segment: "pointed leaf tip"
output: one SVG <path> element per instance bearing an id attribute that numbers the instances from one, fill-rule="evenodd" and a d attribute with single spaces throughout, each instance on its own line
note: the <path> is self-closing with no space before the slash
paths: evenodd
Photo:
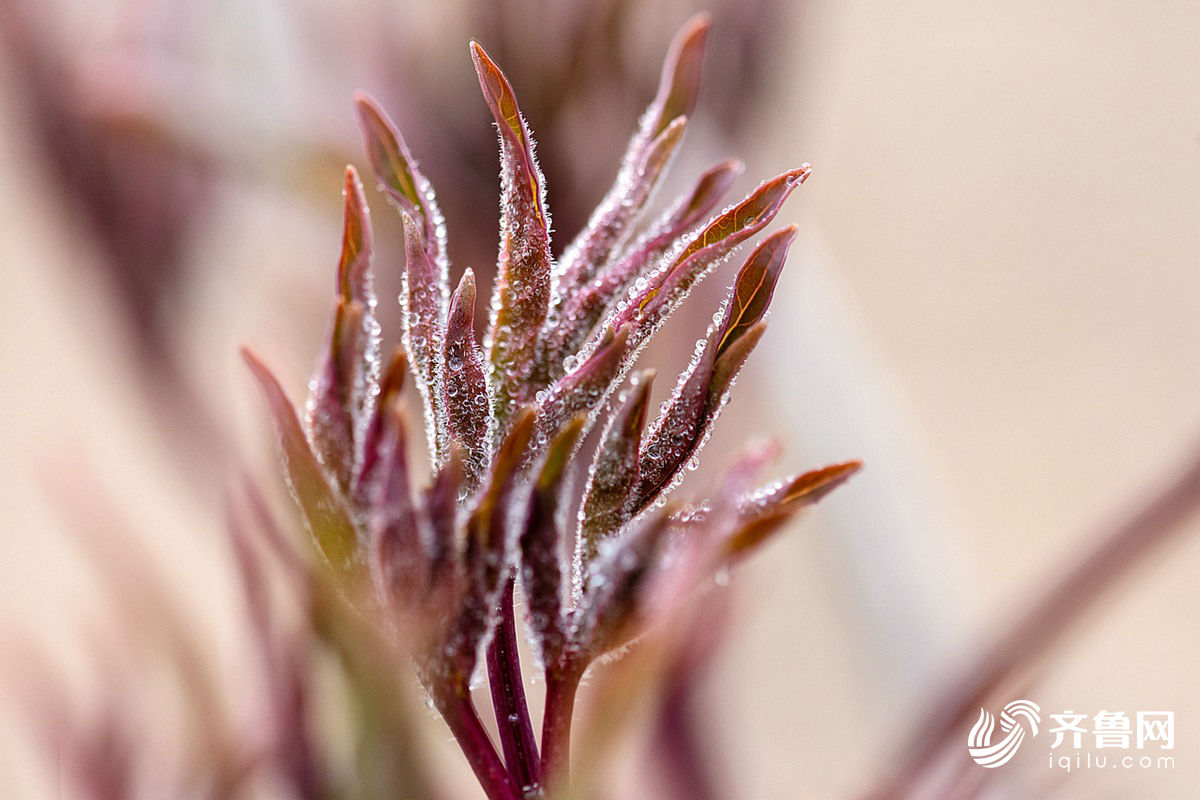
<path id="1" fill-rule="evenodd" d="M 780 500 L 784 504 L 791 505 L 802 503 L 806 505 L 817 502 L 862 469 L 863 463 L 859 459 L 811 471 L 794 479 L 787 484 L 786 490 Z"/>
<path id="2" fill-rule="evenodd" d="M 466 484 L 473 490 L 489 464 L 491 441 L 489 403 L 482 353 L 476 342 L 474 324 L 476 293 L 474 273 L 469 267 L 464 273 L 451 299 L 447 325 L 445 348 L 444 400 L 447 413 L 450 439 L 466 452 Z"/>
<path id="3" fill-rule="evenodd" d="M 366 93 L 359 91 L 354 94 L 354 102 L 370 165 L 377 178 L 392 197 L 405 207 L 415 210 L 422 209 L 422 200 L 412 168 L 412 159 L 394 123 L 378 103 Z"/>
<path id="4" fill-rule="evenodd" d="M 702 215 L 708 212 L 732 186 L 737 177 L 744 173 L 745 163 L 737 159 L 730 159 L 711 168 L 698 179 L 691 193 L 681 205 L 675 219 L 677 226 L 681 227 L 699 222 Z"/>
<path id="5" fill-rule="evenodd" d="M 506 76 L 476 40 L 470 40 L 470 49 L 477 76 L 486 101 L 502 131 L 512 136 L 522 148 L 526 145 L 526 137 L 515 94 Z"/>
<path id="6" fill-rule="evenodd" d="M 863 462 L 855 460 L 810 471 L 743 498 L 739 502 L 738 523 L 734 531 L 725 541 L 725 552 L 730 557 L 739 558 L 760 546 L 781 528 L 784 523 L 800 510 L 814 504 L 840 486 L 861 469 Z"/>
<path id="7" fill-rule="evenodd" d="M 708 34 L 711 28 L 711 16 L 703 12 L 691 18 L 677 34 L 670 47 L 664 64 L 655 106 L 659 110 L 655 127 L 651 129 L 651 135 L 655 135 L 663 129 L 671 119 L 683 115 L 690 115 L 694 110 L 699 94 L 702 69 Z"/>
<path id="8" fill-rule="evenodd" d="M 365 305 L 369 304 L 371 291 L 368 272 L 370 264 L 372 233 L 368 208 L 357 170 L 351 165 L 346 165 L 344 187 L 345 206 L 342 250 L 337 271 L 339 293 L 346 302 L 357 300 Z"/>
<path id="9" fill-rule="evenodd" d="M 661 269 L 615 318 L 618 322 L 638 321 L 633 342 L 639 345 L 656 332 L 659 326 L 689 294 L 694 285 L 740 244 L 766 227 L 776 215 L 792 191 L 808 175 L 804 167 L 781 174 L 763 183 L 739 203 L 711 219 L 696 236 Z"/>
<path id="10" fill-rule="evenodd" d="M 716 350 L 716 358 L 720 358 L 736 340 L 764 316 L 772 299 L 775 287 L 798 229 L 794 224 L 769 236 L 754 250 L 737 275 L 727 308 L 727 317 L 722 326 L 722 334 Z"/>
<path id="11" fill-rule="evenodd" d="M 402 283 L 401 302 L 403 313 L 402 338 L 413 366 L 414 382 L 422 399 L 427 422 L 428 451 L 435 461 L 443 457 L 448 440 L 446 412 L 442 396 L 444 345 L 446 333 L 447 295 L 445 264 L 439 265 L 430 253 L 427 240 L 420 231 L 417 221 L 405 210 L 400 210 L 405 236 L 405 266 Z"/>
<path id="12" fill-rule="evenodd" d="M 554 259 L 550 245 L 550 219 L 543 192 L 545 183 L 533 155 L 533 143 L 520 114 L 514 92 L 506 77 L 477 42 L 472 40 L 470 48 L 483 94 L 500 132 L 501 216 L 497 277 L 493 284 L 492 307 L 487 344 L 488 373 L 495 418 L 502 432 L 517 406 L 528 401 L 543 384 L 534 375 L 540 329 L 548 314 Z"/>

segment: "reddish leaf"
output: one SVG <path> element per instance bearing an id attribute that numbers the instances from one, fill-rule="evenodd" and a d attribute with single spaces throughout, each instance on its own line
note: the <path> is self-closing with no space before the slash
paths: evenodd
<path id="1" fill-rule="evenodd" d="M 419 600 L 425 584 L 428 555 L 423 546 L 419 518 L 416 513 L 407 461 L 405 425 L 399 411 L 394 406 L 385 412 L 384 432 L 375 477 L 369 482 L 372 486 L 368 528 L 371 538 L 371 556 L 369 560 L 376 586 L 384 593 L 386 603 L 410 608 Z"/>
<path id="2" fill-rule="evenodd" d="M 565 294 L 557 313 L 558 325 L 547 328 L 539 356 L 539 371 L 551 379 L 557 379 L 596 328 L 615 299 L 623 293 L 667 251 L 669 247 L 704 218 L 727 191 L 742 168 L 741 162 L 727 161 L 703 174 L 690 192 L 668 209 L 628 251 L 579 290 Z"/>
<path id="3" fill-rule="evenodd" d="M 580 412 L 594 412 L 608 396 L 625 361 L 631 327 L 627 325 L 615 330 L 609 329 L 596 348 L 586 360 L 571 372 L 564 376 L 538 397 L 541 408 L 538 425 L 539 433 L 543 435 L 551 435 L 569 419 Z"/>
<path id="4" fill-rule="evenodd" d="M 474 313 L 476 290 L 473 271 L 467 268 L 452 298 L 448 320 L 444 362 L 446 366 L 444 388 L 450 438 L 463 449 L 466 486 L 471 490 L 477 486 L 489 463 L 492 438 L 490 408 L 482 355 L 475 338 Z"/>
<path id="5" fill-rule="evenodd" d="M 810 471 L 764 488 L 741 499 L 738 508 L 740 524 L 735 532 L 726 539 L 726 549 L 730 555 L 740 557 L 761 545 L 788 519 L 800 510 L 814 504 L 844 483 L 862 467 L 862 461 L 851 461 Z"/>
<path id="6" fill-rule="evenodd" d="M 422 239 L 439 273 L 439 285 L 443 294 L 448 293 L 445 225 L 432 188 L 419 170 L 406 145 L 395 126 L 375 100 L 364 93 L 355 93 L 354 100 L 369 162 L 381 186 L 391 201 L 418 221 Z"/>
<path id="7" fill-rule="evenodd" d="M 526 598 L 530 625 L 537 637 L 543 661 L 547 666 L 558 664 L 562 659 L 566 633 L 563 612 L 563 580 L 562 522 L 559 518 L 561 501 L 571 456 L 580 438 L 586 417 L 581 414 L 572 419 L 550 443 L 531 493 L 528 512 L 520 536 L 522 586 Z"/>
<path id="8" fill-rule="evenodd" d="M 749 257 L 736 278 L 719 323 L 711 327 L 698 357 L 682 375 L 664 411 L 651 427 L 642 456 L 640 477 L 634 493 L 634 509 L 642 509 L 680 480 L 685 464 L 694 458 L 709 436 L 728 394 L 731 383 L 765 329 L 763 320 L 797 229 L 791 225 L 765 239 Z"/>
<path id="9" fill-rule="evenodd" d="M 580 510 L 580 532 L 579 557 L 584 565 L 591 562 L 601 541 L 615 533 L 633 515 L 626 504 L 637 481 L 642 430 L 645 422 L 654 375 L 653 370 L 647 370 L 633 377 L 632 386 L 620 408 L 607 425 L 591 467 Z"/>
<path id="10" fill-rule="evenodd" d="M 512 426 L 499 447 L 488 479 L 466 523 L 465 549 L 463 555 L 466 583 L 460 614 L 449 649 L 460 677 L 468 679 L 474 667 L 478 645 L 488 631 L 500 586 L 509 573 L 509 521 L 510 501 L 521 473 L 519 469 L 532 436 L 535 415 L 532 407 L 526 406 L 514 416 Z"/>
<path id="11" fill-rule="evenodd" d="M 732 294 L 729 298 L 716 349 L 717 358 L 721 357 L 737 339 L 744 335 L 748 329 L 763 319 L 771 301 L 778 278 L 786 261 L 789 249 L 798 229 L 793 225 L 779 231 L 764 240 L 746 261 L 736 278 Z"/>
<path id="12" fill-rule="evenodd" d="M 347 165 L 345 172 L 344 196 L 345 204 L 342 250 L 337 272 L 338 292 L 347 303 L 357 301 L 367 308 L 374 308 L 375 296 L 370 268 L 372 256 L 372 232 L 368 208 L 358 174 L 353 166 Z"/>
<path id="13" fill-rule="evenodd" d="M 644 208 L 677 146 L 689 115 L 694 111 L 699 92 L 701 71 L 711 20 L 707 14 L 699 14 L 692 18 L 676 35 L 665 59 L 656 96 L 641 118 L 638 129 L 629 143 L 615 182 L 580 235 L 568 246 L 556 272 L 556 304 L 586 284 L 607 261 L 631 223 Z"/>
<path id="14" fill-rule="evenodd" d="M 430 530 L 430 567 L 431 583 L 438 585 L 449 585 L 451 589 L 461 588 L 457 585 L 462 577 L 459 556 L 460 544 L 459 539 L 458 497 L 464 490 L 464 471 L 462 451 L 457 445 L 452 444 L 447 458 L 435 475 L 433 481 L 423 494 L 424 508 Z"/>
<path id="15" fill-rule="evenodd" d="M 557 308 L 569 297 L 593 279 L 610 259 L 616 248 L 628 235 L 631 225 L 641 213 L 670 162 L 681 138 L 687 119 L 680 116 L 674 120 L 640 153 L 623 165 L 613 188 L 593 213 L 583 231 L 567 248 L 558 264 L 552 305 Z M 556 314 L 547 323 L 548 330 L 557 323 Z"/>
<path id="16" fill-rule="evenodd" d="M 402 211 L 405 239 L 406 265 L 402 277 L 403 341 L 412 363 L 416 387 L 422 398 L 425 412 L 428 451 L 435 463 L 443 457 L 448 442 L 447 415 L 442 396 L 447 310 L 447 302 L 444 273 L 435 263 L 414 220 L 406 211 Z"/>
<path id="17" fill-rule="evenodd" d="M 352 355 L 361 344 L 360 334 L 363 309 L 360 303 L 348 303 L 340 296 L 336 302 L 331 337 L 312 379 L 305 409 L 305 422 L 318 460 L 335 483 L 345 493 L 354 472 L 355 444 L 355 405 L 352 395 L 354 365 Z"/>
<path id="18" fill-rule="evenodd" d="M 371 474 L 379 457 L 378 451 L 384 430 L 384 421 L 389 408 L 393 406 L 402 389 L 407 368 L 407 357 L 403 347 L 396 347 L 381 380 L 370 422 L 363 436 L 362 459 L 355 482 L 353 494 L 355 501 L 365 506 L 368 502 L 365 485 L 366 477 Z"/>
<path id="19" fill-rule="evenodd" d="M 614 320 L 619 323 L 632 322 L 636 325 L 632 336 L 635 349 L 647 340 L 687 295 L 692 287 L 740 244 L 761 230 L 774 218 L 793 189 L 808 177 L 811 169 L 806 165 L 764 183 L 737 205 L 716 217 L 694 238 L 669 259 L 665 267 L 649 280 L 646 288 L 638 292 L 618 310 Z"/>
<path id="20" fill-rule="evenodd" d="M 306 407 L 306 421 L 318 458 L 344 493 L 349 491 L 356 471 L 362 459 L 363 435 L 373 411 L 374 399 L 369 389 L 378 380 L 380 365 L 379 329 L 375 314 L 376 301 L 371 274 L 371 229 L 368 211 L 357 174 L 353 167 L 347 167 L 345 175 L 345 206 L 343 239 L 337 274 L 337 293 L 334 318 L 329 343 L 313 378 Z"/>
<path id="21" fill-rule="evenodd" d="M 657 96 L 641 122 L 640 133 L 646 139 L 653 139 L 674 119 L 692 114 L 699 94 L 701 72 L 708 34 L 711 27 L 711 17 L 706 13 L 700 13 L 693 17 L 676 35 L 670 46 L 662 71 Z"/>
<path id="22" fill-rule="evenodd" d="M 539 333 L 548 311 L 552 265 L 549 231 L 550 223 L 545 204 L 543 180 L 533 155 L 532 142 L 508 80 L 476 41 L 470 47 L 481 87 L 500 132 L 501 170 L 501 237 L 487 346 L 494 415 L 502 431 L 518 405 L 533 399 L 529 378 L 534 363 Z"/>
<path id="23" fill-rule="evenodd" d="M 609 541 L 591 565 L 585 586 L 578 626 L 575 633 L 575 645 L 585 658 L 594 658 L 628 641 L 641 616 L 642 592 L 659 556 L 665 537 L 671 529 L 670 514 L 662 510 L 632 530 L 626 531 L 618 539 Z"/>

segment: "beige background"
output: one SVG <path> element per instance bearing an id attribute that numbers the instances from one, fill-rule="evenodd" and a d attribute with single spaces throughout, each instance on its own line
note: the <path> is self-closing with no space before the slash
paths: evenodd
<path id="1" fill-rule="evenodd" d="M 741 623 L 713 678 L 711 710 L 723 760 L 743 766 L 735 784 L 744 798 L 843 796 L 879 770 L 904 735 L 904 721 L 930 699 L 953 664 L 1089 546 L 1090 532 L 1128 508 L 1200 443 L 1200 4 L 1183 2 L 811 3 L 790 12 L 794 34 L 779 58 L 770 91 L 776 99 L 754 147 L 745 146 L 750 177 L 809 159 L 817 170 L 786 213 L 804 232 L 776 302 L 771 331 L 746 374 L 709 459 L 718 462 L 751 430 L 782 434 L 787 468 L 862 456 L 869 469 L 736 577 Z M 221 522 L 221 474 L 196 483 L 162 439 L 122 349 L 103 287 L 75 267 L 92 249 L 55 196 L 42 191 L 39 165 L 0 77 L 0 240 L 5 287 L 0 296 L 0 504 L 5 508 L 0 568 L 5 663 L 18 659 L 22 640 L 8 632 L 38 628 L 64 652 L 98 614 L 95 591 L 42 484 L 80 453 L 191 602 L 217 604 L 204 614 L 221 643 L 230 640 L 218 593 L 229 586 L 213 531 Z M 270 467 L 256 405 L 233 354 L 236 343 L 252 340 L 271 356 L 295 394 L 313 354 L 338 227 L 336 203 L 295 204 L 275 184 L 226 185 L 210 237 L 195 248 L 201 270 L 180 313 L 179 342 L 190 355 L 194 379 L 255 465 Z M 1056 658 L 1036 698 L 1045 710 L 1173 709 L 1177 716 L 1176 770 L 1057 776 L 1067 797 L 1191 797 L 1200 787 L 1199 523 L 1114 595 Z M 1048 779 L 1043 741 L 1012 766 L 1035 795 Z M 9 764 L 29 756 L 17 746 Z"/>

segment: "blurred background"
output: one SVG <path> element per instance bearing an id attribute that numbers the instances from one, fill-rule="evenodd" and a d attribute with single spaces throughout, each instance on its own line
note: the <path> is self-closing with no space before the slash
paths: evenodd
<path id="1" fill-rule="evenodd" d="M 452 263 L 489 272 L 496 238 L 496 141 L 467 56 L 467 38 L 477 36 L 511 77 L 536 138 L 560 244 L 573 235 L 607 187 L 675 29 L 700 8 L 713 12 L 705 90 L 664 198 L 702 168 L 734 155 L 747 163 L 737 191 L 806 160 L 815 171 L 780 217 L 802 227 L 770 323 L 689 489 L 697 491 L 750 435 L 775 435 L 786 445 L 778 472 L 860 457 L 867 469 L 734 576 L 735 624 L 702 692 L 715 764 L 727 763 L 728 794 L 742 798 L 845 797 L 869 788 L 958 669 L 1200 446 L 1200 3 L 783 2 L 486 2 L 297 4 L 254 2 L 0 0 L 0 242 L 6 291 L 0 293 L 0 505 L 5 509 L 0 566 L 0 663 L 11 668 L 33 650 L 50 654 L 72 683 L 86 688 L 98 666 L 80 642 L 119 622 L 72 529 L 110 507 L 196 620 L 222 667 L 237 675 L 239 625 L 223 535 L 223 494 L 239 474 L 273 475 L 274 449 L 236 347 L 253 342 L 298 399 L 323 338 L 341 227 L 341 167 L 364 164 L 349 97 L 364 88 L 387 107 L 436 188 L 448 222 Z M 1028 692 L 1045 710 L 1174 710 L 1175 768 L 1061 773 L 1047 768 L 1048 742 L 1035 740 L 1011 767 L 1005 796 L 1192 797 L 1200 787 L 1199 519 L 1109 594 L 1052 654 Z M 733 272 L 729 266 L 712 277 L 653 358 L 663 377 L 678 372 Z M 0 796 L 46 796 L 20 716 L 4 712 Z M 381 297 L 395 297 L 402 258 L 395 221 L 372 188 Z"/>

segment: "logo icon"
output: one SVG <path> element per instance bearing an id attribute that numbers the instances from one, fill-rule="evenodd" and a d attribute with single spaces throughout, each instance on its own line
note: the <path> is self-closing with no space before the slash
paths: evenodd
<path id="1" fill-rule="evenodd" d="M 1040 708 L 1033 702 L 1026 700 L 1018 700 L 1008 703 L 1002 710 L 1000 716 L 1000 729 L 1005 736 L 993 744 L 992 739 L 995 728 L 995 719 L 990 712 L 982 708 L 980 716 L 968 735 L 968 751 L 976 763 L 986 768 L 996 768 L 1008 762 L 1018 750 L 1026 734 L 1025 728 L 1017 719 L 1022 716 L 1028 723 L 1030 735 L 1036 737 L 1040 721 Z"/>

